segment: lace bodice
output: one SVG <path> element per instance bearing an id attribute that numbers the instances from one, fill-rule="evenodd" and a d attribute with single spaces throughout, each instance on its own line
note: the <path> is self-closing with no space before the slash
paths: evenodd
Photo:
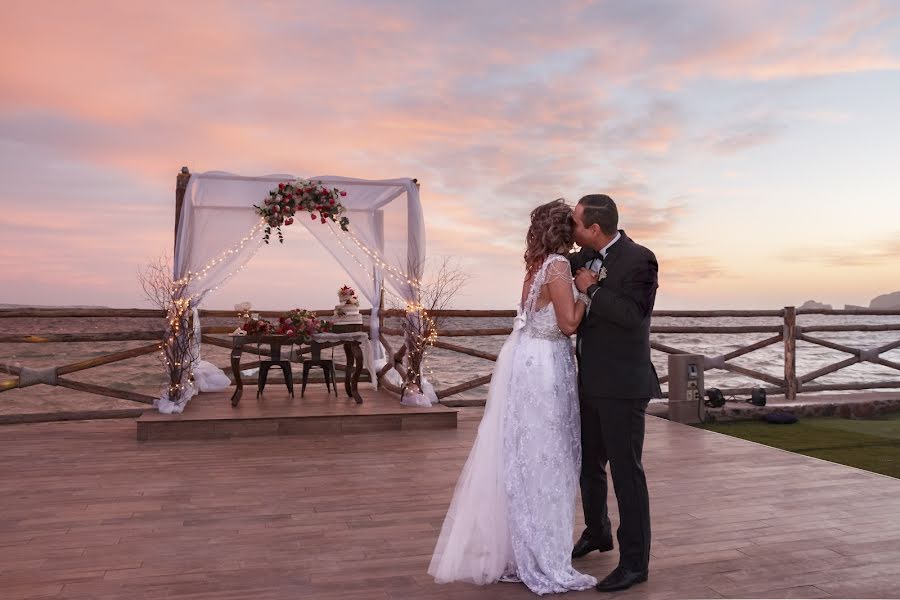
<path id="1" fill-rule="evenodd" d="M 559 328 L 554 307 L 551 301 L 543 307 L 536 307 L 541 291 L 544 286 L 560 278 L 567 278 L 571 284 L 572 280 L 568 259 L 558 254 L 552 254 L 546 258 L 538 272 L 535 276 L 524 303 L 520 308 L 520 312 L 525 318 L 524 334 L 535 338 L 553 340 L 569 339 Z M 573 302 L 575 296 L 573 287 Z"/>

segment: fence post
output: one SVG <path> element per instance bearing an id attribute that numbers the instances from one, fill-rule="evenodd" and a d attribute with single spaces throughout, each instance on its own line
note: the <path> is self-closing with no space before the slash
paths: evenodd
<path id="1" fill-rule="evenodd" d="M 798 383 L 796 373 L 796 308 L 792 306 L 784 307 L 784 331 L 783 329 L 784 358 L 785 399 L 788 401 L 795 401 L 798 390 Z"/>

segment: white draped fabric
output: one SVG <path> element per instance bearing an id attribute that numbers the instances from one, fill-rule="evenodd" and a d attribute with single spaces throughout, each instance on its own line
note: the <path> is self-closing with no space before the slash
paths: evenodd
<path id="1" fill-rule="evenodd" d="M 425 254 L 424 220 L 417 187 L 413 179 L 368 180 L 331 176 L 305 178 L 347 192 L 341 201 L 347 208 L 350 232 L 345 234 L 336 223 L 313 221 L 299 212 L 293 226 L 301 224 L 328 250 L 346 272 L 359 292 L 373 307 L 370 336 L 376 343 L 379 338 L 377 313 L 381 286 L 408 301 L 414 299 L 414 289 L 410 282 L 421 278 Z M 176 240 L 173 278 L 192 277 L 188 290 L 195 308 L 200 305 L 208 292 L 220 286 L 255 255 L 262 243 L 264 225 L 252 205 L 261 203 L 278 183 L 295 180 L 295 175 L 270 175 L 259 177 L 245 177 L 223 172 L 207 172 L 191 175 L 182 206 Z M 162 397 L 157 404 L 161 412 L 180 412 L 194 390 L 174 404 Z M 380 345 L 373 342 L 374 367 L 384 364 Z M 276 244 L 269 251 L 279 251 Z"/>

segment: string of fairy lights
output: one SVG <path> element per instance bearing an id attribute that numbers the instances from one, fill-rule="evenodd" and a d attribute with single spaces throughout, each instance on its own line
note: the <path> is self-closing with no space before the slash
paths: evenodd
<path id="1" fill-rule="evenodd" d="M 171 352 L 182 329 L 182 323 L 186 327 L 186 314 L 203 294 L 215 291 L 243 270 L 249 261 L 258 251 L 262 244 L 261 232 L 267 223 L 261 218 L 241 240 L 212 259 L 198 271 L 189 271 L 180 278 L 171 282 L 170 295 L 176 296 L 187 288 L 190 284 L 203 279 L 216 267 L 231 257 L 243 251 L 249 243 L 256 242 L 247 259 L 236 269 L 227 273 L 217 285 L 207 290 L 196 291 L 184 298 L 175 298 L 166 314 L 170 333 L 165 343 L 160 343 L 160 355 L 167 368 L 173 367 L 166 350 Z M 420 319 L 420 330 L 424 329 L 427 335 L 407 336 L 414 345 L 413 351 L 421 357 L 420 368 L 410 367 L 414 380 L 422 376 L 422 368 L 427 369 L 427 378 L 433 378 L 433 372 L 428 363 L 429 352 L 437 338 L 437 324 L 420 301 L 421 295 L 421 282 L 418 278 L 409 276 L 398 268 L 385 262 L 380 256 L 372 251 L 350 231 L 343 231 L 343 235 L 348 237 L 385 275 L 399 284 L 411 286 L 415 300 L 411 302 L 383 286 L 384 291 L 405 306 L 406 317 Z M 193 363 L 188 365 L 188 385 L 169 382 L 170 397 L 181 398 L 181 393 L 194 383 Z M 345 245 L 329 222 L 328 226 L 339 245 L 365 272 L 368 268 L 353 251 Z M 182 367 L 181 362 L 175 362 L 174 367 Z"/>
<path id="2" fill-rule="evenodd" d="M 167 369 L 181 367 L 182 363 L 178 359 L 173 363 L 169 358 L 169 354 L 175 355 L 175 342 L 182 330 L 182 322 L 187 326 L 186 315 L 202 294 L 215 291 L 244 269 L 247 263 L 258 251 L 263 242 L 259 235 L 265 225 L 265 221 L 261 218 L 241 240 L 212 259 L 199 271 L 188 271 L 182 278 L 170 282 L 170 297 L 175 297 L 167 313 L 167 317 L 169 336 L 165 343 L 160 343 L 160 356 Z M 192 283 L 200 280 L 209 275 L 210 271 L 230 257 L 244 250 L 247 245 L 256 239 L 256 243 L 247 259 L 238 268 L 227 273 L 217 285 L 207 290 L 198 290 L 186 297 L 177 297 Z M 169 397 L 180 398 L 183 391 L 194 386 L 193 360 L 188 366 L 187 384 L 169 382 Z M 181 361 L 188 357 L 182 356 Z"/>
<path id="3" fill-rule="evenodd" d="M 385 292 L 404 305 L 407 318 L 413 314 L 424 321 L 427 335 L 419 336 L 412 340 L 415 345 L 415 349 L 422 357 L 421 365 L 427 369 L 427 377 L 433 380 L 433 372 L 428 363 L 429 352 L 437 338 L 437 325 L 433 318 L 427 313 L 427 308 L 418 301 L 412 302 L 400 296 L 384 286 Z M 367 254 L 374 264 L 382 269 L 385 275 L 393 279 L 398 283 L 412 286 L 415 298 L 421 298 L 421 281 L 417 278 L 410 278 L 398 268 L 385 262 L 376 254 L 367 248 L 353 233 L 348 231 L 342 234 L 353 240 L 357 247 Z M 363 270 L 367 270 L 367 266 L 343 242 L 333 227 L 329 228 L 340 246 Z M 413 375 L 417 380 L 422 374 L 420 370 L 413 369 Z"/>

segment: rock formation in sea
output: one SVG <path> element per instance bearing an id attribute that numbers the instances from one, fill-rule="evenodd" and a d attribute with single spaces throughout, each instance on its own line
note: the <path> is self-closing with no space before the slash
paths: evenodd
<path id="1" fill-rule="evenodd" d="M 871 300 L 869 308 L 874 309 L 887 310 L 900 309 L 900 291 L 881 295 Z"/>
<path id="2" fill-rule="evenodd" d="M 824 304 L 813 300 L 808 300 L 802 304 L 799 308 L 802 309 L 811 309 L 832 310 L 832 306 L 828 304 Z"/>

